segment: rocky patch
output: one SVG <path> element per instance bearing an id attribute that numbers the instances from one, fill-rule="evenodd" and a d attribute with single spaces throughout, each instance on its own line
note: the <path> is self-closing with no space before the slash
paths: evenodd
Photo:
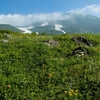
<path id="1" fill-rule="evenodd" d="M 89 53 L 86 49 L 82 47 L 77 47 L 79 48 L 74 49 L 72 55 L 80 55 L 78 56 L 88 55 Z"/>
<path id="2" fill-rule="evenodd" d="M 44 41 L 42 42 L 46 44 L 49 46 L 54 47 L 60 45 L 58 44 L 60 43 L 55 40 L 51 40 L 53 39 Z"/>
<path id="3" fill-rule="evenodd" d="M 93 45 L 89 40 L 82 36 L 78 37 L 73 37 L 72 40 L 76 42 L 80 45 L 81 44 L 85 44 L 87 46 L 93 46 Z"/>

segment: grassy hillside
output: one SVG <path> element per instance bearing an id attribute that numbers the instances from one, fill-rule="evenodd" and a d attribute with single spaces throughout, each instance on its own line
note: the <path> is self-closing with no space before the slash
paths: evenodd
<path id="1" fill-rule="evenodd" d="M 0 24 L 0 30 L 10 30 L 16 32 L 22 32 L 22 31 L 15 27 L 8 24 Z"/>
<path id="2" fill-rule="evenodd" d="M 100 100 L 100 38 L 99 40 L 100 35 L 98 34 L 74 34 L 58 35 L 54 36 L 38 35 L 23 34 L 11 32 L 10 33 L 0 34 L 0 99 L 3 100 Z M 86 46 L 83 44 L 80 45 L 90 52 L 86 55 L 82 55 L 76 54 L 77 55 L 72 55 L 74 49 L 80 46 L 76 43 L 77 42 L 72 41 L 73 36 L 83 36 L 89 40 L 93 45 L 92 47 Z M 52 43 L 46 42 L 50 40 L 53 40 L 57 43 Z"/>

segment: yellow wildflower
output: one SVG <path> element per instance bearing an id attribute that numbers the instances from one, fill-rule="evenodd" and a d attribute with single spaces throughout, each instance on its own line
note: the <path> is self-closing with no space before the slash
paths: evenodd
<path id="1" fill-rule="evenodd" d="M 8 83 L 7 88 L 11 88 L 11 85 L 9 84 Z"/>
<path id="2" fill-rule="evenodd" d="M 67 91 L 64 91 L 65 94 L 67 94 Z"/>
<path id="3" fill-rule="evenodd" d="M 49 77 L 52 77 L 52 74 L 50 72 Z"/>
<path id="4" fill-rule="evenodd" d="M 42 72 L 45 72 L 45 70 L 42 70 Z"/>
<path id="5" fill-rule="evenodd" d="M 75 90 L 75 92 L 78 92 L 78 90 Z"/>
<path id="6" fill-rule="evenodd" d="M 34 92 L 31 92 L 31 95 L 34 95 Z"/>
<path id="7" fill-rule="evenodd" d="M 69 96 L 72 96 L 72 93 L 70 92 L 68 92 Z"/>
<path id="8" fill-rule="evenodd" d="M 77 93 L 74 93 L 75 96 L 77 96 Z"/>
<path id="9" fill-rule="evenodd" d="M 73 91 L 75 90 L 70 90 L 71 93 L 75 92 Z"/>
<path id="10" fill-rule="evenodd" d="M 92 68 L 88 68 L 91 70 L 92 70 Z"/>

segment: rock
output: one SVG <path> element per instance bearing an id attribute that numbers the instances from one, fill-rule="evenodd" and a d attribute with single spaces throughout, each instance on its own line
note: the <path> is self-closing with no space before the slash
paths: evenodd
<path id="1" fill-rule="evenodd" d="M 83 43 L 88 46 L 93 46 L 91 42 L 89 40 L 82 36 L 78 37 L 74 37 L 71 39 L 79 44 L 82 44 Z"/>
<path id="2" fill-rule="evenodd" d="M 49 46 L 50 46 L 54 47 L 59 45 L 60 44 L 56 41 L 51 39 L 51 40 L 42 41 Z"/>
<path id="3" fill-rule="evenodd" d="M 82 47 L 77 47 L 79 48 L 74 49 L 72 55 L 77 55 L 81 56 L 84 55 L 88 55 L 89 54 L 87 50 L 86 49 Z"/>
<path id="4" fill-rule="evenodd" d="M 6 43 L 10 41 L 8 40 L 2 40 L 2 42 Z"/>

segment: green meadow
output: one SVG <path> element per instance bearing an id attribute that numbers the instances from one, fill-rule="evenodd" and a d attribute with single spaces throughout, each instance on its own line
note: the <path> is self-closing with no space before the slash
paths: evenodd
<path id="1" fill-rule="evenodd" d="M 0 31 L 0 100 L 100 100 L 100 34 L 68 34 L 60 35 L 32 34 L 22 34 L 17 32 L 5 31 Z M 83 36 L 90 41 L 93 45 L 94 46 L 86 46 L 84 43 L 79 45 L 79 44 L 71 40 L 74 36 L 79 37 L 79 36 Z M 88 54 L 84 55 L 78 54 L 73 55 L 73 50 L 80 46 L 84 48 L 88 51 Z M 52 40 L 56 41 L 56 44 L 47 42 L 47 41 Z"/>

